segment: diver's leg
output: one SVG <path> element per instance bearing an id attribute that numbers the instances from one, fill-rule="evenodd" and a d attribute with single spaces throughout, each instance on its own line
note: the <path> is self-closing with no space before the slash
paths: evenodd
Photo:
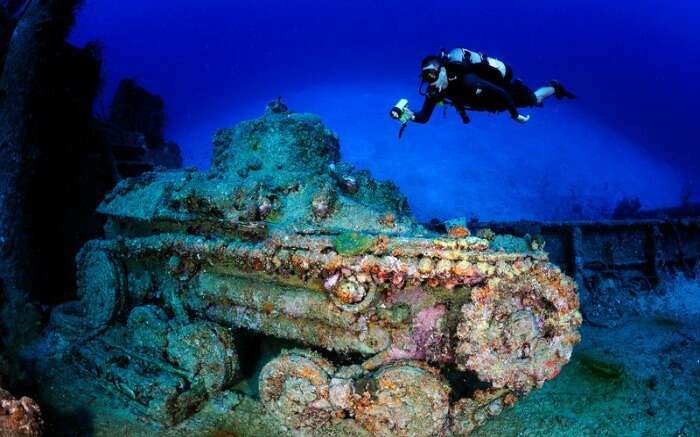
<path id="1" fill-rule="evenodd" d="M 516 79 L 508 85 L 507 90 L 514 100 L 517 107 L 525 107 L 540 106 L 540 101 L 536 93 L 519 79 Z"/>
<path id="2" fill-rule="evenodd" d="M 554 95 L 556 91 L 554 87 L 550 86 L 543 86 L 545 87 L 541 87 L 534 92 L 535 95 L 537 100 L 537 104 L 540 105 L 548 98 Z"/>
<path id="3" fill-rule="evenodd" d="M 570 99 L 574 99 L 576 96 L 564 88 L 558 81 L 552 80 L 549 86 L 542 87 L 535 91 L 535 95 L 537 99 L 537 104 L 540 105 L 548 98 L 554 95 L 560 100 L 566 98 Z"/>

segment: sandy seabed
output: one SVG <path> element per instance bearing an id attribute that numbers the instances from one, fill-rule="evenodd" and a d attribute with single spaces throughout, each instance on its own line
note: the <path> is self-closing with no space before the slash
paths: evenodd
<path id="1" fill-rule="evenodd" d="M 700 434 L 700 334 L 698 328 L 675 323 L 664 319 L 645 320 L 640 318 L 614 328 L 600 328 L 585 326 L 582 331 L 583 341 L 577 348 L 571 362 L 563 370 L 560 376 L 526 398 L 513 408 L 475 432 L 476 436 L 502 435 L 507 436 L 691 436 Z M 621 365 L 621 375 L 614 376 L 591 367 L 587 357 L 594 357 L 602 361 Z"/>

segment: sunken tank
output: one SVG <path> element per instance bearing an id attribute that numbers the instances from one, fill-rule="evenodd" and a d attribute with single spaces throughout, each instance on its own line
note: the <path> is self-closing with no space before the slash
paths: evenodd
<path id="1" fill-rule="evenodd" d="M 71 361 L 139 408 L 142 413 L 169 427 L 195 414 L 214 394 L 231 388 L 239 378 L 239 363 L 246 360 L 246 348 L 236 344 L 239 332 L 254 332 L 294 342 L 295 346 L 265 364 L 258 376 L 259 397 L 266 410 L 294 433 L 309 434 L 329 422 L 350 418 L 372 435 L 465 435 L 559 373 L 579 339 L 580 312 L 575 285 L 538 250 L 522 251 L 523 243 L 493 245 L 490 240 L 471 236 L 466 228 L 456 226 L 447 237 L 435 235 L 418 225 L 411 216 L 405 198 L 392 183 L 374 181 L 370 175 L 340 162 L 338 138 L 314 115 L 291 113 L 279 104 L 270 106 L 264 116 L 216 133 L 212 168 L 208 173 L 191 170 L 154 172 L 121 182 L 98 208 L 108 219 L 104 239 L 88 242 L 77 257 L 79 301 L 64 304 L 53 311 L 51 325 L 69 343 Z"/>

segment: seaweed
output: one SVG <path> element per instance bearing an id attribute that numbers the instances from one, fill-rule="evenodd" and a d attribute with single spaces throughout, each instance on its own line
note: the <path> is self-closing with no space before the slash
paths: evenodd
<path id="1" fill-rule="evenodd" d="M 340 255 L 355 256 L 366 252 L 374 245 L 374 241 L 372 237 L 355 232 L 344 232 L 333 238 L 333 247 Z"/>

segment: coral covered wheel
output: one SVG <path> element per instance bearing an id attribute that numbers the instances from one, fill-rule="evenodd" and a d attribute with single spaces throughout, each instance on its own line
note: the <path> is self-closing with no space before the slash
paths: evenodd
<path id="1" fill-rule="evenodd" d="M 80 299 L 80 305 L 84 311 L 85 321 L 95 328 L 99 328 L 108 324 L 120 311 L 125 289 L 125 274 L 123 266 L 117 261 L 105 250 L 91 248 L 87 246 L 79 254 L 77 258 L 77 275 L 78 295 Z"/>
<path id="2" fill-rule="evenodd" d="M 228 329 L 209 323 L 193 323 L 177 327 L 167 334 L 166 358 L 173 364 L 187 372 L 192 385 L 201 384 L 207 393 L 213 394 L 227 388 L 235 379 L 239 364 L 232 334 Z"/>
<path id="3" fill-rule="evenodd" d="M 323 425 L 341 411 L 329 402 L 329 392 L 330 376 L 336 371 L 331 363 L 311 351 L 294 350 L 285 352 L 265 365 L 261 372 L 259 383 L 259 389 L 261 400 L 266 409 L 284 424 L 294 430 L 313 430 Z"/>
<path id="4" fill-rule="evenodd" d="M 77 294 L 80 300 L 66 302 L 55 307 L 51 315 L 51 325 L 65 335 L 78 338 L 90 335 L 95 332 L 105 329 L 119 314 L 122 309 L 126 290 L 126 276 L 124 266 L 112 257 L 108 251 L 101 248 L 92 246 L 88 243 L 79 253 L 77 257 Z"/>
<path id="5" fill-rule="evenodd" d="M 462 307 L 462 320 L 457 329 L 456 359 L 459 369 L 475 371 L 481 380 L 489 382 L 496 388 L 507 388 L 523 394 L 555 377 L 570 358 L 573 347 L 580 339 L 578 328 L 581 323 L 578 300 L 574 284 L 551 265 L 539 262 L 519 262 L 512 266 L 501 264 L 498 277 L 472 290 L 471 300 Z"/>
<path id="6" fill-rule="evenodd" d="M 370 378 L 358 384 L 357 392 L 360 397 L 356 406 L 355 416 L 358 422 L 374 435 L 381 436 L 438 436 L 446 434 L 448 423 L 450 388 L 437 371 L 410 363 L 398 363 L 381 368 Z"/>
<path id="7" fill-rule="evenodd" d="M 454 435 L 461 436 L 469 435 L 475 429 L 483 425 L 487 420 L 498 415 L 505 409 L 516 403 L 518 399 L 509 389 L 488 389 L 486 390 L 476 390 L 470 397 L 461 399 L 454 403 L 450 409 L 451 423 L 451 430 Z"/>

